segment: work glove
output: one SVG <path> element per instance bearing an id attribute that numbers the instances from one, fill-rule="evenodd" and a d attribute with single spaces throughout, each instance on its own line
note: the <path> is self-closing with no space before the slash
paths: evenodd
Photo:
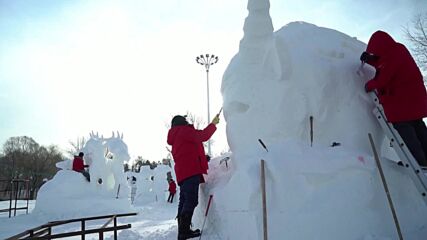
<path id="1" fill-rule="evenodd" d="M 215 125 L 219 123 L 219 114 L 217 114 L 213 119 L 211 123 Z"/>
<path id="2" fill-rule="evenodd" d="M 373 54 L 369 53 L 365 51 L 361 54 L 360 59 L 363 62 L 369 62 L 367 63 L 378 60 L 379 58 L 379 57 Z"/>

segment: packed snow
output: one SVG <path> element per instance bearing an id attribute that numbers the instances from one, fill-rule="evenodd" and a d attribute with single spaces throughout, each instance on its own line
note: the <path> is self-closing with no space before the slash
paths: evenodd
<path id="1" fill-rule="evenodd" d="M 427 234 L 427 207 L 413 183 L 401 167 L 388 158 L 394 158 L 394 154 L 372 112 L 374 105 L 363 89 L 364 83 L 374 75 L 374 69 L 365 67 L 362 74 L 357 74 L 360 53 L 365 50 L 366 44 L 343 33 L 302 22 L 293 22 L 274 32 L 269 10 L 269 0 L 249 0 L 248 6 L 249 14 L 244 23 L 244 36 L 240 43 L 239 51 L 231 61 L 223 77 L 222 87 L 224 115 L 231 152 L 211 159 L 206 183 L 202 184 L 197 208 L 193 219 L 194 227 L 201 228 L 204 224 L 203 239 L 263 239 L 263 223 L 260 172 L 260 161 L 265 159 L 268 235 L 269 239 L 329 239 L 376 240 L 397 239 L 397 233 L 368 138 L 368 132 L 373 135 L 378 149 L 382 149 L 382 164 L 404 238 L 412 240 L 424 239 Z M 127 160 L 127 149 L 122 136 L 114 138 L 117 143 L 107 146 L 112 155 L 106 154 L 107 144 L 98 135 L 90 135 L 95 144 L 86 143 L 84 151 L 90 149 L 93 163 L 98 162 L 96 179 L 103 178 L 106 183 L 86 182 L 81 174 L 67 170 L 65 162 L 57 175 L 43 186 L 32 213 L 9 219 L 2 218 L 0 226 L 0 239 L 53 220 L 122 212 L 138 212 L 137 216 L 121 220 L 132 225 L 131 229 L 120 232 L 119 239 L 176 239 L 177 229 L 175 220 L 178 196 L 173 204 L 167 203 L 167 173 L 174 171 L 168 166 L 160 166 L 153 170 L 144 167 L 140 173 L 123 173 L 118 170 L 120 164 Z M 212 194 L 213 199 L 206 218 L 207 201 Z M 313 141 L 310 136 L 310 116 L 313 120 Z M 124 192 L 117 191 L 119 183 Z M 137 182 L 129 181 L 134 176 Z M 265 144 L 266 148 L 261 145 L 259 139 Z"/>

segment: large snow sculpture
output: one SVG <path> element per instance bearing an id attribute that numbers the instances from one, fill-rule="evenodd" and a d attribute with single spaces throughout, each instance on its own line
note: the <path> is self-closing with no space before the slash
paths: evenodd
<path id="1" fill-rule="evenodd" d="M 318 27 L 311 24 L 300 22 L 291 23 L 274 33 L 269 11 L 269 0 L 250 0 L 248 4 L 249 14 L 244 23 L 244 36 L 240 43 L 239 53 L 233 58 L 224 75 L 221 89 L 224 100 L 224 114 L 227 124 L 227 138 L 233 152 L 242 149 L 260 149 L 257 139 L 261 139 L 268 144 L 282 138 L 295 139 L 310 144 L 309 118 L 313 115 L 314 123 L 314 146 L 329 146 L 334 142 L 366 152 L 370 152 L 370 148 L 367 133 L 371 131 L 377 140 L 384 138 L 371 111 L 374 106 L 371 100 L 364 91 L 364 80 L 356 74 L 359 64 L 359 55 L 365 48 L 365 44 L 355 39 L 334 30 Z M 350 129 L 363 129 L 363 131 L 355 131 Z"/>
<path id="2" fill-rule="evenodd" d="M 43 185 L 39 191 L 35 208 L 33 212 L 45 215 L 49 220 L 82 216 L 88 216 L 100 214 L 111 213 L 129 212 L 131 207 L 128 197 L 129 189 L 124 172 L 124 162 L 130 159 L 127 146 L 123 140 L 123 135 L 118 134 L 108 138 L 101 137 L 97 134 L 91 133 L 90 138 L 80 151 L 85 154 L 84 159 L 89 166 L 89 172 L 92 180 L 89 184 L 81 174 L 70 169 L 71 161 L 66 161 L 56 165 L 62 169 L 53 178 Z"/>
<path id="3" fill-rule="evenodd" d="M 111 138 L 105 138 L 96 134 L 91 133 L 90 138 L 83 147 L 81 151 L 85 153 L 85 159 L 90 165 L 90 172 L 92 181 L 91 184 L 99 184 L 103 188 L 116 194 L 116 197 L 127 197 L 129 192 L 127 181 L 124 172 L 124 163 L 130 159 L 127 146 L 123 140 L 123 136 L 118 133 L 116 137 L 113 131 Z"/>
<path id="4" fill-rule="evenodd" d="M 368 132 L 373 133 L 378 149 L 384 135 L 372 112 L 374 104 L 364 90 L 364 84 L 373 74 L 373 70 L 367 68 L 363 77 L 356 74 L 360 64 L 359 57 L 366 47 L 364 43 L 337 31 L 301 22 L 290 23 L 274 33 L 270 17 L 268 0 L 249 0 L 248 6 L 249 14 L 244 23 L 244 36 L 240 43 L 239 51 L 231 61 L 223 77 L 222 88 L 224 113 L 227 126 L 227 138 L 232 151 L 231 168 L 221 172 L 219 167 L 220 161 L 211 160 L 207 184 L 203 185 L 199 206 L 207 206 L 208 196 L 212 194 L 215 200 L 212 205 L 205 233 L 223 239 L 262 239 L 263 230 L 260 179 L 260 159 L 265 160 L 268 230 L 270 239 L 394 239 L 395 233 L 394 225 L 368 140 Z M 422 239 L 425 234 L 427 209 L 413 183 L 403 172 L 401 168 L 391 161 L 384 161 L 383 168 L 386 173 L 401 225 L 407 239 Z M 198 207 L 196 217 L 199 223 L 203 221 L 203 208 Z M 313 116 L 313 148 L 311 144 L 309 118 Z M 262 139 L 270 151 L 264 150 L 257 139 Z M 234 231 L 240 226 L 245 226 L 246 231 Z M 339 147 L 330 147 L 334 142 L 340 143 Z"/>

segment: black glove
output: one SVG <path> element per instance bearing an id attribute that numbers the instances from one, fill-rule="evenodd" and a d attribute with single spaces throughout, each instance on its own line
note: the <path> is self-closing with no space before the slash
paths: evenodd
<path id="1" fill-rule="evenodd" d="M 360 59 L 362 62 L 375 61 L 379 59 L 379 57 L 370 53 L 369 53 L 365 51 L 365 52 L 362 53 L 360 57 Z"/>
<path id="2" fill-rule="evenodd" d="M 367 82 L 364 86 L 364 88 L 366 93 L 370 92 L 367 85 L 368 85 Z"/>

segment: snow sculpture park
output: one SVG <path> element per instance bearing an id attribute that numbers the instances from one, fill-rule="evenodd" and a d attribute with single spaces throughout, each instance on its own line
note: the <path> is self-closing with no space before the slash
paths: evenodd
<path id="1" fill-rule="evenodd" d="M 381 240 L 399 239 L 368 137 L 369 132 L 382 156 L 382 164 L 404 239 L 419 240 L 427 236 L 427 207 L 411 179 L 396 162 L 396 158 L 385 135 L 372 111 L 375 106 L 369 95 L 364 92 L 364 84 L 375 74 L 374 69 L 366 66 L 358 72 L 360 65 L 359 56 L 366 48 L 366 44 L 341 32 L 303 22 L 292 22 L 275 31 L 269 14 L 270 4 L 268 0 L 248 0 L 248 13 L 243 26 L 244 34 L 239 46 L 239 50 L 229 64 L 222 78 L 223 116 L 221 124 L 226 124 L 227 138 L 231 151 L 210 161 L 207 182 L 200 186 L 199 203 L 193 218 L 194 228 L 203 228 L 203 239 L 257 240 L 264 239 L 264 218 L 268 224 L 268 239 L 312 239 Z M 138 207 L 147 206 L 132 223 L 132 228 L 119 233 L 119 239 L 176 239 L 177 228 L 175 219 L 179 189 L 174 204 L 165 204 L 166 174 L 174 168 L 162 166 L 152 170 L 144 166 L 139 173 L 123 173 L 123 163 L 130 159 L 122 134 L 114 133 L 108 138 L 92 133 L 83 150 L 85 159 L 91 166 L 91 183 L 87 182 L 81 174 L 70 170 L 70 161 L 57 164 L 62 169 L 40 189 L 34 210 L 28 217 L 37 221 L 23 229 L 9 220 L 6 225 L 11 229 L 0 229 L 0 237 L 7 237 L 28 228 L 53 220 L 113 213 L 138 212 Z M 261 160 L 265 166 L 266 218 L 263 212 L 261 178 Z M 205 214 L 210 195 L 212 200 L 207 217 Z M 137 182 L 129 181 L 134 176 Z M 159 221 L 164 215 L 168 219 Z"/>

